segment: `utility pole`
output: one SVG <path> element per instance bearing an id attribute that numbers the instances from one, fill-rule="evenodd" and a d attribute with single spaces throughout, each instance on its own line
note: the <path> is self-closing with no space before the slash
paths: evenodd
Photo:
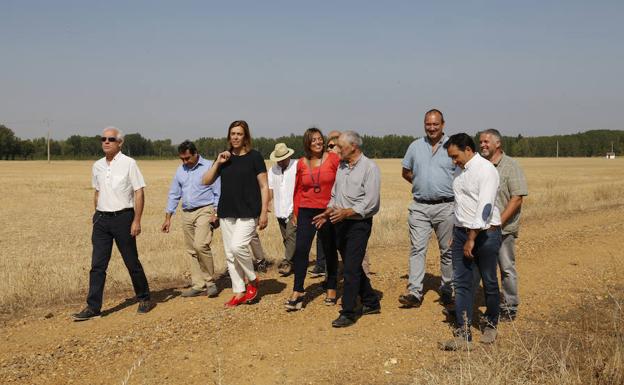
<path id="1" fill-rule="evenodd" d="M 44 122 L 47 126 L 47 158 L 48 164 L 51 163 L 50 146 L 50 124 L 51 122 L 48 118 L 44 119 Z"/>

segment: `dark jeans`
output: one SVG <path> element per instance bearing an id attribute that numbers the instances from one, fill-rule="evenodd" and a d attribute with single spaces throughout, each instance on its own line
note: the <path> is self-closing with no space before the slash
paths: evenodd
<path id="1" fill-rule="evenodd" d="M 454 287 L 455 285 L 455 309 L 457 326 L 461 328 L 472 323 L 474 299 L 474 270 L 478 267 L 483 283 L 486 306 L 486 315 L 488 322 L 495 326 L 497 325 L 500 311 L 497 272 L 498 255 L 501 244 L 501 231 L 499 227 L 479 232 L 475 241 L 475 245 L 472 252 L 474 259 L 464 258 L 463 248 L 468 236 L 465 228 L 454 227 L 453 231 L 452 254 Z"/>
<path id="2" fill-rule="evenodd" d="M 150 300 L 150 294 L 147 280 L 138 256 L 136 239 L 130 235 L 131 226 L 134 216 L 134 211 L 127 211 L 114 216 L 106 216 L 96 212 L 93 217 L 92 243 L 93 247 L 87 303 L 92 310 L 99 311 L 101 308 L 107 268 L 111 257 L 113 240 L 116 244 L 130 275 L 136 296 L 140 300 Z"/>
<path id="3" fill-rule="evenodd" d="M 379 299 L 372 287 L 368 277 L 363 270 L 362 263 L 366 253 L 367 243 L 371 233 L 372 225 L 372 218 L 361 220 L 345 220 L 336 224 L 335 225 L 338 248 L 343 259 L 344 271 L 344 287 L 342 299 L 342 307 L 341 314 L 353 319 L 355 316 L 355 311 L 358 295 L 360 296 L 362 304 L 373 308 L 380 306 Z"/>
<path id="4" fill-rule="evenodd" d="M 294 267 L 294 291 L 300 292 L 304 292 L 304 282 L 307 271 L 309 260 L 309 254 L 313 239 L 317 231 L 312 222 L 313 217 L 323 212 L 325 209 L 303 208 L 299 208 L 299 212 L 297 218 L 296 240 L 295 253 L 293 257 Z M 327 271 L 325 285 L 326 289 L 337 289 L 337 268 L 338 262 L 334 227 L 328 220 L 318 231 L 318 235 L 322 240 L 326 258 Z"/>
<path id="5" fill-rule="evenodd" d="M 325 271 L 326 269 L 326 259 L 323 247 L 322 241 L 320 237 L 317 237 L 316 246 L 316 252 L 317 256 L 316 260 L 315 265 L 318 269 L 318 270 L 322 270 Z"/>

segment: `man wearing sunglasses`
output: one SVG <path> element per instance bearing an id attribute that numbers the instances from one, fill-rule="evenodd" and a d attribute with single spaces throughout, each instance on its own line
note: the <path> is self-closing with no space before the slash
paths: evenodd
<path id="1" fill-rule="evenodd" d="M 74 321 L 84 321 L 101 316 L 102 301 L 107 268 L 111 257 L 113 240 L 117 246 L 130 275 L 139 304 L 137 311 L 140 315 L 149 312 L 154 306 L 150 299 L 148 282 L 139 259 L 135 238 L 141 233 L 141 220 L 144 204 L 144 192 L 145 182 L 135 160 L 121 153 L 123 141 L 123 133 L 115 127 L 109 127 L 103 130 L 102 147 L 105 156 L 94 163 L 92 171 L 92 184 L 95 190 L 94 200 L 95 212 L 93 218 L 92 243 L 93 247 L 87 299 L 87 305 L 81 312 L 73 314 Z"/>

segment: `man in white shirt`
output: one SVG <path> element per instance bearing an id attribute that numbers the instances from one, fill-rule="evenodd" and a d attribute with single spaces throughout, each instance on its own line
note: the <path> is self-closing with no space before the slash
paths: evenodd
<path id="1" fill-rule="evenodd" d="M 292 223 L 293 207 L 293 197 L 295 184 L 297 164 L 297 160 L 290 159 L 295 152 L 283 143 L 277 143 L 273 151 L 270 155 L 270 159 L 276 163 L 268 172 L 269 198 L 273 201 L 274 213 L 278 221 L 285 249 L 284 257 L 283 261 L 279 264 L 278 269 L 282 276 L 286 276 L 292 273 L 293 264 L 292 259 L 295 251 L 296 233 L 296 225 Z"/>
<path id="2" fill-rule="evenodd" d="M 496 340 L 496 328 L 500 312 L 499 299 L 499 289 L 497 277 L 497 267 L 498 255 L 501 244 L 500 212 L 496 206 L 496 199 L 499 182 L 499 175 L 495 167 L 476 152 L 476 146 L 472 138 L 463 132 L 451 136 L 444 145 L 454 164 L 458 166 L 453 181 L 455 226 L 453 230 L 452 247 L 453 278 L 455 293 L 455 311 L 457 327 L 454 332 L 454 338 L 440 343 L 440 348 L 446 350 L 470 349 L 472 338 L 470 327 L 472 323 L 474 296 L 473 274 L 475 269 L 479 269 L 483 283 L 487 310 L 485 316 L 487 320 L 480 342 L 491 344 Z"/>
<path id="3" fill-rule="evenodd" d="M 75 321 L 84 321 L 101 315 L 102 300 L 107 268 L 111 257 L 113 241 L 115 241 L 130 275 L 139 304 L 137 311 L 140 315 L 149 312 L 154 306 L 150 299 L 150 293 L 148 283 L 138 256 L 136 238 L 141 232 L 141 218 L 144 205 L 144 192 L 145 182 L 135 160 L 121 153 L 123 138 L 122 132 L 113 126 L 103 130 L 101 141 L 105 157 L 95 162 L 92 171 L 92 184 L 95 190 L 94 200 L 95 212 L 93 219 L 92 243 L 93 247 L 87 302 L 87 306 L 80 312 L 72 315 Z"/>

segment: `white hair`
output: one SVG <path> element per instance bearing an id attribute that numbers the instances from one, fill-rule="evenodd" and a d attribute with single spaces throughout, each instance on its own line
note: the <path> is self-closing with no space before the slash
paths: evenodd
<path id="1" fill-rule="evenodd" d="M 349 130 L 342 133 L 341 136 L 344 136 L 344 139 L 351 144 L 356 146 L 359 148 L 361 148 L 363 141 L 361 137 L 357 132 L 350 130 Z"/>
<path id="2" fill-rule="evenodd" d="M 113 126 L 110 126 L 105 128 L 102 131 L 102 135 L 107 131 L 114 131 L 116 134 L 117 139 L 118 139 L 123 142 L 124 136 L 123 132 L 119 129 Z"/>
<path id="3" fill-rule="evenodd" d="M 502 136 L 500 132 L 496 129 L 492 128 L 489 128 L 479 133 L 493 136 L 498 142 L 502 143 Z"/>

